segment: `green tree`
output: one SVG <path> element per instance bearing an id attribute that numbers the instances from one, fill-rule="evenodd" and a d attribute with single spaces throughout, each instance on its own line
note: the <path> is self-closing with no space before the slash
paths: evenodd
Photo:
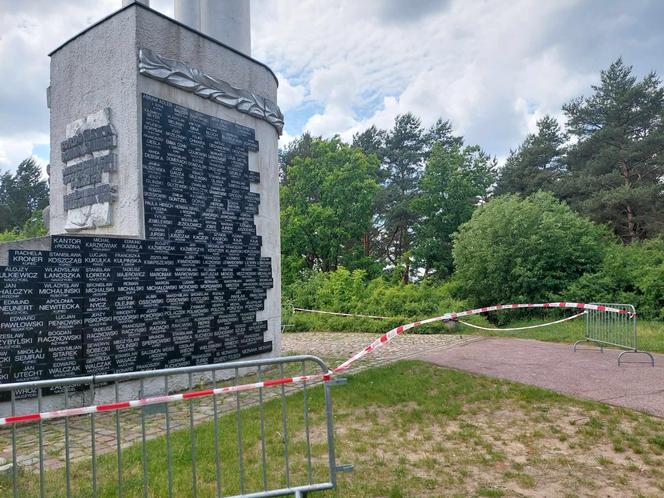
<path id="1" fill-rule="evenodd" d="M 564 173 L 565 169 L 563 158 L 563 146 L 565 138 L 557 121 L 552 116 L 545 116 L 537 122 L 537 133 L 528 135 L 516 151 L 511 151 L 500 173 L 495 190 L 496 195 L 515 193 L 527 196 L 540 190 L 553 191 L 556 184 Z"/>
<path id="2" fill-rule="evenodd" d="M 495 198 L 475 211 L 470 221 L 461 226 L 454 242 L 453 254 L 456 271 L 455 279 L 460 295 L 481 306 L 513 302 L 539 302 L 560 298 L 563 291 L 584 273 L 595 271 L 601 263 L 608 233 L 604 227 L 597 225 L 573 212 L 567 205 L 557 200 L 549 193 L 540 192 L 523 199 L 516 195 L 508 195 Z"/>
<path id="3" fill-rule="evenodd" d="M 409 281 L 411 270 L 410 252 L 414 225 L 418 216 L 412 204 L 418 193 L 418 187 L 426 151 L 426 137 L 420 119 L 410 113 L 396 116 L 394 127 L 386 133 L 385 146 L 381 168 L 383 181 L 379 201 L 378 219 L 382 252 L 388 265 L 395 267 L 400 273 L 401 280 L 405 283 Z"/>
<path id="4" fill-rule="evenodd" d="M 640 82 L 632 73 L 632 68 L 619 59 L 606 70 L 602 71 L 600 84 L 592 87 L 594 93 L 591 97 L 575 99 L 563 107 L 568 119 L 568 131 L 577 142 L 569 149 L 568 159 L 569 176 L 561 186 L 560 193 L 575 209 L 601 223 L 608 223 L 622 240 L 627 243 L 653 236 L 664 231 L 664 123 L 664 89 L 655 73 L 647 74 Z"/>
<path id="5" fill-rule="evenodd" d="M 361 149 L 368 155 L 375 155 L 382 164 L 385 151 L 385 143 L 387 132 L 373 125 L 361 133 L 354 133 L 352 141 L 352 146 Z M 363 254 L 365 258 L 370 258 L 378 262 L 383 256 L 382 248 L 379 243 L 381 233 L 378 224 L 372 223 L 363 237 Z M 372 210 L 374 214 L 381 212 L 385 196 L 382 195 L 382 191 L 380 189 L 376 194 Z M 376 180 L 379 185 L 385 180 L 385 174 L 381 167 L 376 170 Z"/>
<path id="6" fill-rule="evenodd" d="M 42 179 L 42 170 L 33 158 L 22 160 L 14 175 L 6 171 L 0 178 L 0 231 L 18 229 L 31 219 L 35 213 L 48 205 L 49 195 L 48 183 Z"/>
<path id="7" fill-rule="evenodd" d="M 378 186 L 375 178 L 378 161 L 375 156 L 367 156 L 362 150 L 343 144 L 337 136 L 330 140 L 315 139 L 311 142 L 309 154 L 304 157 L 295 156 L 289 168 L 288 180 L 281 188 L 281 204 L 282 248 L 285 283 L 293 281 L 302 269 L 307 268 L 324 271 L 331 271 L 342 265 L 352 269 L 367 264 L 355 258 L 362 258 L 362 238 L 371 224 L 373 215 L 372 208 Z"/>
<path id="8" fill-rule="evenodd" d="M 463 147 L 463 137 L 453 135 L 452 125 L 450 121 L 448 120 L 443 121 L 440 117 L 428 130 L 425 137 L 427 144 L 427 149 L 429 153 L 433 150 L 433 146 L 437 144 L 443 148 L 459 148 Z"/>
<path id="9" fill-rule="evenodd" d="M 420 193 L 413 203 L 414 208 L 419 215 L 419 219 L 414 228 L 414 256 L 427 275 L 433 270 L 439 276 L 446 276 L 452 273 L 452 235 L 461 224 L 469 220 L 479 201 L 484 198 L 493 182 L 493 171 L 496 163 L 477 146 L 461 148 L 457 145 L 446 146 L 442 143 L 436 142 L 430 154 L 420 184 Z"/>
<path id="10" fill-rule="evenodd" d="M 0 242 L 5 242 L 35 238 L 44 236 L 48 234 L 48 231 L 44 223 L 41 213 L 35 213 L 35 215 L 31 218 L 19 229 L 17 228 L 0 232 Z"/>
<path id="11" fill-rule="evenodd" d="M 362 149 L 368 154 L 375 154 L 379 159 L 381 166 L 377 173 L 377 179 L 381 186 L 376 198 L 374 209 L 376 216 L 371 229 L 365 234 L 364 241 L 365 256 L 371 256 L 382 259 L 384 266 L 389 269 L 395 279 L 407 283 L 416 270 L 412 256 L 413 231 L 419 215 L 413 204 L 419 193 L 419 183 L 425 164 L 435 145 L 445 149 L 463 146 L 463 138 L 454 135 L 450 121 L 439 119 L 428 129 L 423 128 L 420 119 L 409 112 L 395 117 L 394 126 L 389 130 L 382 130 L 373 125 L 364 131 L 353 136 L 353 145 Z"/>
<path id="12" fill-rule="evenodd" d="M 374 125 L 362 132 L 353 134 L 352 145 L 355 147 L 362 149 L 367 155 L 374 154 L 382 161 L 385 150 L 385 144 L 387 132 L 384 130 L 379 129 Z"/>
<path id="13" fill-rule="evenodd" d="M 300 158 L 311 157 L 312 153 L 312 145 L 316 140 L 320 140 L 321 137 L 313 137 L 309 132 L 305 132 L 303 135 L 295 139 L 285 147 L 279 150 L 280 182 L 287 183 L 288 169 L 294 158 L 298 157 Z"/>

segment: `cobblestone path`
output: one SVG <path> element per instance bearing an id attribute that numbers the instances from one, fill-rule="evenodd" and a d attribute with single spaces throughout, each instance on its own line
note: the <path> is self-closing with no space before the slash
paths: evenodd
<path id="1" fill-rule="evenodd" d="M 302 333 L 288 333 L 283 336 L 282 349 L 284 354 L 310 354 L 318 356 L 326 362 L 330 368 L 334 368 L 377 338 L 377 334 L 357 333 L 323 332 L 306 332 Z M 444 350 L 480 339 L 476 336 L 464 336 L 448 334 L 405 334 L 398 337 L 374 351 L 355 365 L 348 373 L 353 374 L 365 369 L 404 359 L 417 357 L 427 352 Z"/>
<path id="2" fill-rule="evenodd" d="M 123 448 L 165 435 L 167 427 L 173 431 L 212 420 L 216 416 L 236 410 L 237 395 L 228 395 L 190 400 L 168 405 L 168 423 L 164 405 L 156 405 L 143 409 L 131 409 L 94 415 L 94 433 L 91 415 L 46 421 L 42 423 L 41 451 L 38 424 L 32 423 L 0 428 L 0 472 L 11 470 L 13 446 L 16 448 L 16 462 L 22 469 L 39 471 L 40 451 L 42 452 L 45 469 L 51 469 L 65 466 L 67 459 L 65 440 L 69 441 L 69 464 L 91 458 L 93 449 L 96 455 L 117 452 L 117 440 Z M 288 333 L 283 336 L 282 355 L 307 354 L 319 356 L 331 369 L 377 338 L 375 334 L 355 333 L 318 333 Z M 371 354 L 354 366 L 346 375 L 402 359 L 420 356 L 426 353 L 442 351 L 479 339 L 473 336 L 404 334 Z M 243 408 L 258 404 L 258 391 L 240 393 L 240 403 Z M 282 394 L 278 387 L 263 390 L 265 400 Z M 279 378 L 281 373 L 278 369 L 264 372 L 264 378 Z M 256 373 L 239 379 L 239 383 L 258 381 Z M 300 386 L 285 386 L 286 395 L 301 390 Z M 290 370 L 286 375 L 298 375 L 300 371 Z M 117 424 L 118 413 L 120 417 L 120 430 Z M 194 389 L 205 387 L 197 384 Z"/>

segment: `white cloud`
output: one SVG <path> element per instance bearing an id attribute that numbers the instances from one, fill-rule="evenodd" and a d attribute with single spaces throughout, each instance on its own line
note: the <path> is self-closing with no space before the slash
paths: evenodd
<path id="1" fill-rule="evenodd" d="M 0 87 L 0 170 L 14 169 L 20 161 L 31 155 L 35 144 L 48 143 L 48 110 L 46 106 L 46 89 L 49 83 L 49 52 L 90 24 L 120 6 L 120 1 L 104 0 L 93 2 L 72 2 L 45 0 L 34 0 L 23 2 L 0 0 L 0 72 L 2 80 Z"/>
<path id="2" fill-rule="evenodd" d="M 304 85 L 294 85 L 284 76 L 280 74 L 276 74 L 279 80 L 278 97 L 278 104 L 283 113 L 291 110 L 296 109 L 302 104 L 306 95 L 306 89 Z"/>
<path id="3" fill-rule="evenodd" d="M 344 107 L 333 105 L 327 105 L 322 113 L 318 113 L 311 116 L 303 128 L 315 136 L 322 136 L 327 138 L 348 130 L 356 126 L 356 122 L 349 111 Z"/>
<path id="4" fill-rule="evenodd" d="M 353 104 L 359 96 L 358 77 L 358 69 L 353 65 L 345 61 L 341 61 L 333 65 L 320 68 L 314 70 L 309 81 L 310 90 L 312 99 L 338 107 L 344 107 L 351 108 Z"/>
<path id="5" fill-rule="evenodd" d="M 284 129 L 281 136 L 279 138 L 279 146 L 280 148 L 284 148 L 288 146 L 291 142 L 297 138 L 297 136 L 291 135 Z"/>
<path id="6" fill-rule="evenodd" d="M 7 139 L 0 137 L 0 172 L 15 169 L 18 164 L 23 160 L 32 156 L 37 159 L 39 164 L 45 168 L 47 163 L 43 159 L 36 156 L 34 152 L 34 144 L 48 143 L 49 139 L 48 135 L 44 134 L 37 134 L 35 135 L 27 135 L 21 138 L 15 137 Z"/>
<path id="7" fill-rule="evenodd" d="M 370 125 L 389 127 L 397 114 L 412 111 L 429 124 L 439 117 L 451 119 L 457 132 L 465 135 L 468 142 L 479 143 L 492 153 L 502 156 L 518 144 L 543 114 L 560 115 L 561 105 L 572 98 L 589 91 L 589 85 L 598 79 L 599 71 L 621 54 L 642 73 L 652 69 L 664 73 L 664 67 L 657 57 L 664 37 L 653 19 L 664 15 L 664 5 L 644 0 L 635 2 L 628 15 L 616 16 L 624 8 L 614 0 L 590 4 L 575 0 L 552 2 L 517 0 L 513 2 L 439 2 L 423 0 L 415 7 L 411 2 L 339 0 L 335 2 L 285 0 L 277 2 L 254 0 L 254 46 L 257 57 L 308 84 L 309 98 L 320 106 L 304 119 L 294 117 L 303 124 L 302 129 L 327 136 L 339 133 L 345 138 Z M 657 61 L 655 66 L 638 67 L 640 60 Z"/>
<path id="8" fill-rule="evenodd" d="M 360 97 L 358 68 L 346 61 L 341 61 L 333 65 L 316 69 L 309 80 L 310 92 L 310 99 L 325 104 L 323 112 L 317 113 L 309 118 L 304 129 L 315 135 L 320 135 L 324 137 L 329 137 L 355 127 L 357 123 L 354 117 L 353 107 Z"/>
<path id="9" fill-rule="evenodd" d="M 346 138 L 372 124 L 389 129 L 396 114 L 412 111 L 428 125 L 439 117 L 452 120 L 456 132 L 464 134 L 467 142 L 478 143 L 500 157 L 516 147 L 543 114 L 560 115 L 560 106 L 569 99 L 589 91 L 589 85 L 597 80 L 599 71 L 620 55 L 641 74 L 651 70 L 664 74 L 662 57 L 664 2 L 633 0 L 628 10 L 620 0 L 585 2 L 580 0 L 491 2 L 470 2 L 462 0 L 334 0 L 252 0 L 253 56 L 271 66 L 280 76 L 279 104 L 286 114 L 286 124 L 293 137 L 305 130 L 326 136 L 338 133 Z M 120 0 L 84 2 L 77 0 L 0 0 L 0 70 L 4 76 L 0 91 L 0 169 L 15 166 L 17 157 L 32 152 L 31 144 L 42 143 L 49 130 L 44 91 L 49 82 L 47 53 L 87 26 L 120 7 Z M 152 6 L 172 16 L 172 0 L 152 0 Z"/>

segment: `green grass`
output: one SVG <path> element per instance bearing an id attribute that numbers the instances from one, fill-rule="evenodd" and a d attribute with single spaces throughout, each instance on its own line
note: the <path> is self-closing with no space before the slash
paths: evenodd
<path id="1" fill-rule="evenodd" d="M 534 493 L 546 496 L 644 495 L 661 496 L 664 490 L 664 421 L 644 414 L 565 396 L 538 388 L 440 368 L 417 361 L 404 361 L 386 367 L 371 369 L 350 377 L 347 385 L 333 388 L 337 442 L 337 462 L 355 464 L 354 473 L 340 474 L 338 491 L 312 495 L 345 497 L 524 496 Z M 269 487 L 283 485 L 283 453 L 285 437 L 281 420 L 281 404 L 278 399 L 265 403 Z M 206 497 L 215 495 L 214 425 L 205 422 L 195 429 L 198 496 Z M 258 409 L 250 408 L 242 411 L 241 422 L 245 449 L 244 463 L 248 490 L 257 490 L 261 483 Z M 239 492 L 236 421 L 233 414 L 220 417 L 219 434 L 224 492 Z M 292 461 L 291 482 L 300 483 L 306 478 L 304 463 L 304 431 L 301 393 L 288 398 L 288 440 Z M 174 432 L 171 449 L 176 496 L 191 496 L 192 473 L 189 431 Z M 322 388 L 310 389 L 311 426 L 316 480 L 325 480 L 325 442 Z M 150 497 L 168 496 L 165 485 L 167 475 L 166 440 L 157 438 L 146 444 Z M 123 452 L 124 496 L 139 496 L 142 471 L 142 447 L 140 443 Z M 117 461 L 114 454 L 97 458 L 100 497 L 116 496 Z M 74 466 L 72 482 L 76 496 L 91 496 L 91 464 L 87 462 Z M 64 474 L 60 471 L 49 471 L 46 476 L 48 496 L 64 496 Z M 24 496 L 38 496 L 39 486 L 35 475 L 24 473 L 20 483 Z M 11 485 L 6 478 L 0 479 L 0 496 L 8 495 Z"/>
<path id="2" fill-rule="evenodd" d="M 459 324 L 457 331 L 466 334 L 524 338 L 555 342 L 573 343 L 584 338 L 584 316 L 576 319 L 547 327 L 518 331 L 482 331 Z M 658 321 L 637 320 L 637 328 L 638 348 L 645 351 L 658 352 L 664 352 L 664 322 Z M 555 317 L 544 317 L 537 319 L 527 319 L 514 321 L 498 328 L 514 328 L 540 324 L 559 319 L 556 315 Z M 484 320 L 479 320 L 475 318 L 470 322 L 487 327 L 495 327 Z"/>

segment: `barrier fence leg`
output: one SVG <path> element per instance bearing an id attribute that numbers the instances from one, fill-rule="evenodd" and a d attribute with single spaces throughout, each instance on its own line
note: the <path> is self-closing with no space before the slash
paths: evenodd
<path id="1" fill-rule="evenodd" d="M 168 494 L 169 498 L 173 498 L 173 472 L 171 450 L 171 436 L 169 403 L 165 404 L 165 417 L 166 439 L 167 474 L 168 476 Z M 169 395 L 169 389 L 168 374 L 164 378 L 164 395 Z"/>
<path id="2" fill-rule="evenodd" d="M 69 434 L 69 419 L 67 416 L 64 421 L 64 425 L 65 451 L 65 462 L 66 484 L 66 495 L 68 498 L 71 497 L 71 478 L 70 457 Z M 68 386 L 65 386 L 64 391 L 64 402 L 65 410 L 69 405 L 69 391 Z M 121 487 L 119 487 L 120 492 L 119 496 L 122 498 Z"/>
<path id="3" fill-rule="evenodd" d="M 650 363 L 653 368 L 655 364 L 654 356 L 650 353 L 646 351 L 638 351 L 634 350 L 636 351 L 624 351 L 619 354 L 618 359 L 618 365 L 620 366 L 623 355 L 630 354 L 639 354 L 646 355 L 649 357 L 649 361 L 641 362 L 624 362 L 627 363 Z"/>
<path id="4" fill-rule="evenodd" d="M 11 426 L 12 436 L 12 477 L 13 497 L 16 498 L 18 497 L 18 476 L 17 441 L 16 426 L 15 424 Z M 16 390 L 12 389 L 10 394 L 11 398 L 11 415 L 14 416 L 16 415 L 16 396 L 15 391 Z"/>
<path id="5" fill-rule="evenodd" d="M 116 444 L 117 466 L 118 473 L 117 478 L 117 488 L 118 496 L 122 498 L 123 494 L 123 479 L 122 456 L 122 447 L 121 416 L 120 411 L 115 411 L 115 418 Z M 119 389 L 119 385 L 117 381 L 114 384 L 115 401 L 120 402 Z"/>
<path id="6" fill-rule="evenodd" d="M 584 339 L 582 340 L 576 341 L 573 346 L 573 351 L 575 352 L 580 348 L 576 347 L 581 344 L 587 343 L 589 342 L 593 344 L 600 349 L 598 351 L 603 353 L 603 347 L 602 345 L 588 339 Z M 591 349 L 589 348 L 582 348 L 585 349 Z"/>

